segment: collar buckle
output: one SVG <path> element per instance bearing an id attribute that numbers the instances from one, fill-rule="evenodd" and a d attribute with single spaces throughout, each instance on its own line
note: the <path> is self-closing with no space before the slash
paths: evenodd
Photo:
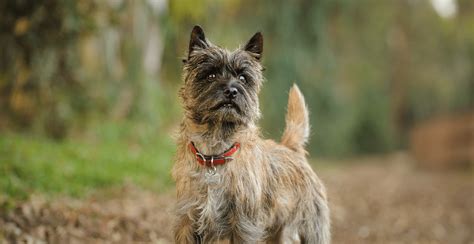
<path id="1" fill-rule="evenodd" d="M 211 156 L 210 165 L 209 167 L 208 165 L 208 173 L 212 175 L 215 175 L 217 170 L 217 169 L 214 164 L 214 156 Z"/>

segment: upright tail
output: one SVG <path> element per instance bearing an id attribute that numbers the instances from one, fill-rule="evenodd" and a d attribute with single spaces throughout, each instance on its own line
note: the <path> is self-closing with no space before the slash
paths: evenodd
<path id="1" fill-rule="evenodd" d="M 286 118 L 286 126 L 281 141 L 282 144 L 295 151 L 299 152 L 306 153 L 304 146 L 308 139 L 309 134 L 310 130 L 309 121 L 308 111 L 302 94 L 296 84 L 294 84 L 289 93 L 288 106 Z"/>

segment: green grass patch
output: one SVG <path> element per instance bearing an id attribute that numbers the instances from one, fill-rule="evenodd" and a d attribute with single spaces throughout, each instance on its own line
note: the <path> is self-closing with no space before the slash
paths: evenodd
<path id="1" fill-rule="evenodd" d="M 32 193 L 59 194 L 65 194 L 79 197 L 89 192 L 130 183 L 152 190 L 164 190 L 171 185 L 170 172 L 174 150 L 174 146 L 168 135 L 146 125 L 128 124 L 108 124 L 97 126 L 85 135 L 58 142 L 44 137 L 18 134 L 0 134 L 0 195 L 12 198 L 21 198 L 26 197 Z"/>

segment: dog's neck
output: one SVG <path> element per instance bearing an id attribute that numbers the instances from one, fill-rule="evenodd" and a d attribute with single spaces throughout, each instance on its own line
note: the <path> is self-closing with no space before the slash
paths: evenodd
<path id="1" fill-rule="evenodd" d="M 216 155 L 220 154 L 232 146 L 235 142 L 239 141 L 241 144 L 255 136 L 258 135 L 258 128 L 253 123 L 244 125 L 241 125 L 226 123 L 220 125 L 198 124 L 185 119 L 182 124 L 182 131 L 181 132 L 184 137 L 184 143 L 188 143 L 192 141 L 201 153 L 208 155 Z"/>

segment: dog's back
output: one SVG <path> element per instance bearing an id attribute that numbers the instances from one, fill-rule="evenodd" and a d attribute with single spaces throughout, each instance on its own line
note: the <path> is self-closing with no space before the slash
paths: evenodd
<path id="1" fill-rule="evenodd" d="M 308 110 L 301 92 L 297 86 L 294 84 L 289 93 L 285 130 L 282 136 L 280 153 L 276 153 L 277 156 L 270 162 L 275 165 L 271 167 L 280 169 L 271 177 L 283 179 L 277 187 L 286 188 L 288 194 L 292 197 L 291 201 L 296 202 L 286 217 L 287 219 L 282 221 L 282 228 L 278 237 L 280 243 L 287 243 L 298 240 L 302 243 L 330 243 L 330 220 L 325 187 L 311 168 L 307 161 L 305 156 L 307 153 L 304 146 L 307 142 L 310 131 Z M 270 148 L 276 146 L 270 141 L 266 141 Z"/>

